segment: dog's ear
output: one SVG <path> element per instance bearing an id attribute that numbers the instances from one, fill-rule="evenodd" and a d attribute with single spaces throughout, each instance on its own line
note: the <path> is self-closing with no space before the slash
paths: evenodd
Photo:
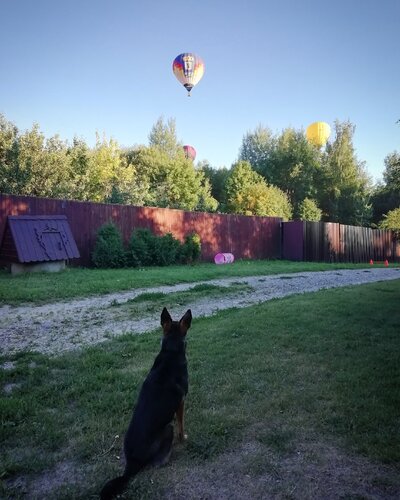
<path id="1" fill-rule="evenodd" d="M 180 331 L 183 336 L 186 335 L 187 331 L 190 327 L 191 326 L 192 316 L 190 308 L 184 315 L 179 322 L 180 330 Z"/>
<path id="2" fill-rule="evenodd" d="M 172 323 L 172 319 L 167 309 L 164 307 L 161 314 L 161 325 L 165 334 L 170 330 Z"/>

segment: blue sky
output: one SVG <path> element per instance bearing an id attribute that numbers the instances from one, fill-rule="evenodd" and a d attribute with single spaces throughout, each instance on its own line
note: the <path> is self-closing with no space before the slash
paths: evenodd
<path id="1" fill-rule="evenodd" d="M 150 129 L 159 117 L 175 118 L 178 138 L 184 143 L 193 145 L 197 151 L 197 160 L 207 159 L 213 167 L 230 166 L 236 160 L 244 134 L 261 124 L 278 133 L 285 127 L 305 128 L 313 121 L 350 120 L 356 127 L 354 142 L 358 159 L 366 161 L 367 170 L 375 181 L 381 177 L 386 155 L 400 148 L 400 78 L 400 0 L 339 0 L 328 2 L 309 0 L 185 0 L 67 0 L 1 0 L 0 56 L 0 111 L 23 131 L 36 122 L 47 137 L 57 134 L 69 141 L 75 136 L 83 137 L 90 145 L 94 144 L 96 131 L 116 139 L 120 145 L 147 144 Z M 171 71 L 172 61 L 180 52 L 195 52 L 203 58 L 206 67 L 203 79 L 193 90 L 190 99 Z"/>

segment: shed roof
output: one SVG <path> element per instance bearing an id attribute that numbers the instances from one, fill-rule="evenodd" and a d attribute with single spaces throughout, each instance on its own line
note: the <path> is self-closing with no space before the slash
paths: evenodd
<path id="1" fill-rule="evenodd" d="M 62 260 L 81 257 L 80 255 L 66 217 L 65 215 L 51 216 L 26 216 L 8 216 L 8 224 L 17 252 L 19 262 L 24 263 Z"/>

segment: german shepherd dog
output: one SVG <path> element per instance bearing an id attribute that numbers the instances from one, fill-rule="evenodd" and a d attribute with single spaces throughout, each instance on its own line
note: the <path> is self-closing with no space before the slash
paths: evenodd
<path id="1" fill-rule="evenodd" d="M 147 465 L 163 465 L 169 460 L 173 439 L 173 418 L 176 413 L 179 440 L 183 441 L 186 437 L 184 433 L 184 400 L 188 390 L 188 372 L 185 352 L 186 348 L 186 334 L 191 324 L 192 316 L 190 308 L 179 321 L 174 321 L 165 307 L 161 314 L 161 323 L 164 333 L 161 344 L 161 350 L 143 384 L 124 440 L 124 451 L 126 462 L 125 470 L 122 476 L 117 477 L 107 482 L 99 495 L 102 500 L 111 499 L 125 490 L 130 479 Z"/>

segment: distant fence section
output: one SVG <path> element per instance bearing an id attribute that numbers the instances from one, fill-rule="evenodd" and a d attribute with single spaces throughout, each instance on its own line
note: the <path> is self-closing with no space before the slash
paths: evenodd
<path id="1" fill-rule="evenodd" d="M 333 223 L 298 221 L 282 223 L 282 255 L 284 259 L 304 261 L 339 262 L 367 263 L 371 261 L 383 261 L 400 262 L 400 242 L 393 231 L 366 228 Z"/>
<path id="2" fill-rule="evenodd" d="M 2 242 L 8 215 L 66 215 L 81 256 L 80 259 L 75 259 L 71 264 L 85 266 L 90 265 L 97 231 L 101 225 L 111 221 L 117 225 L 122 233 L 124 241 L 128 242 L 133 230 L 139 227 L 148 228 L 158 235 L 172 233 L 174 237 L 182 241 L 187 234 L 194 232 L 199 234 L 202 247 L 201 260 L 206 261 L 213 261 L 215 255 L 220 252 L 232 253 L 236 259 L 265 259 L 281 257 L 281 218 L 251 217 L 236 215 L 215 214 L 148 207 L 141 207 L 29 197 L 6 195 L 0 195 L 0 244 Z"/>

